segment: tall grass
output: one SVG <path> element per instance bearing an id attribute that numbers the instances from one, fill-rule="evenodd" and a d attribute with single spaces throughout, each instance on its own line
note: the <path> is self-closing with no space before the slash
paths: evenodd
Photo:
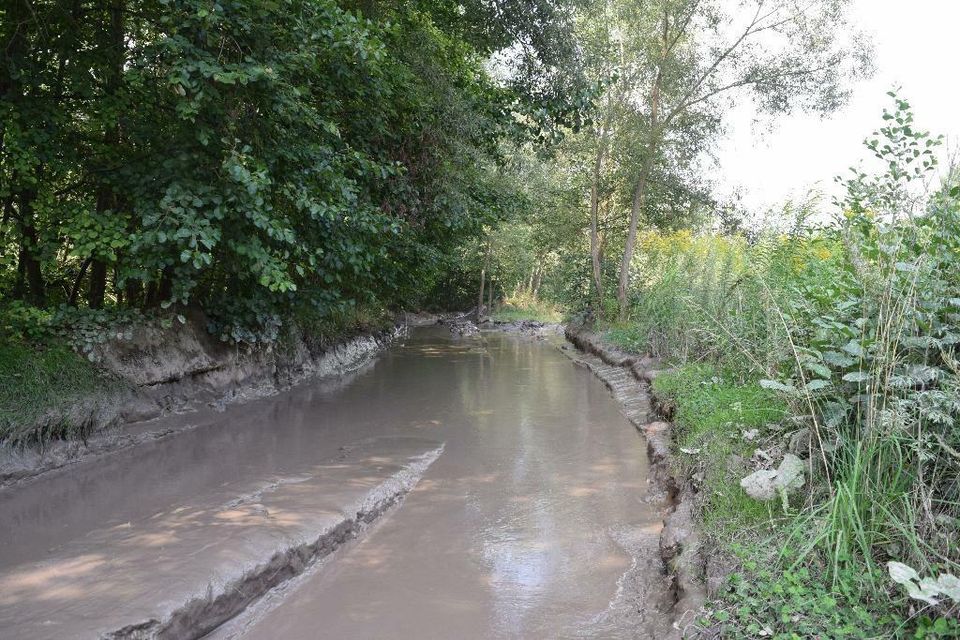
<path id="1" fill-rule="evenodd" d="M 808 469 L 813 478 L 805 509 L 794 519 L 787 544 L 802 551 L 798 563 L 816 559 L 836 585 L 839 576 L 858 575 L 863 588 L 894 587 L 881 570 L 888 560 L 903 561 L 927 575 L 960 570 L 960 375 L 960 210 L 956 195 L 936 197 L 924 215 L 897 219 L 853 207 L 832 228 L 798 229 L 794 234 L 767 234 L 749 241 L 737 236 L 649 233 L 641 242 L 629 324 L 610 328 L 608 336 L 621 344 L 678 362 L 711 362 L 748 384 L 757 382 L 780 395 L 791 407 L 791 429 L 805 429 L 810 435 Z"/>
<path id="2" fill-rule="evenodd" d="M 493 320 L 499 322 L 513 322 L 527 320 L 532 320 L 545 323 L 560 323 L 563 318 L 563 311 L 561 307 L 538 296 L 525 287 L 518 286 L 511 294 L 507 296 L 495 310 L 492 315 Z"/>

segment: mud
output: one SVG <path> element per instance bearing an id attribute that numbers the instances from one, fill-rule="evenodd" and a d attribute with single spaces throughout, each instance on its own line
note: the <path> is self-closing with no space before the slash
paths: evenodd
<path id="1" fill-rule="evenodd" d="M 90 420 L 91 435 L 84 441 L 60 441 L 47 444 L 43 449 L 31 448 L 20 450 L 0 449 L 0 487 L 22 482 L 78 462 L 165 438 L 202 422 L 202 416 L 192 420 L 177 417 L 181 414 L 212 409 L 219 412 L 229 405 L 275 394 L 310 379 L 341 377 L 365 365 L 406 331 L 406 324 L 398 325 L 394 330 L 374 335 L 362 335 L 328 347 L 317 347 L 295 331 L 285 350 L 246 350 L 221 343 L 208 334 L 203 317 L 195 317 L 184 325 L 176 324 L 168 329 L 146 326 L 136 328 L 129 339 L 115 339 L 98 348 L 96 354 L 102 367 L 123 382 L 123 387 L 86 400 L 83 410 L 52 418 L 72 424 Z"/>
<path id="2" fill-rule="evenodd" d="M 452 337 L 446 327 L 414 329 L 409 338 L 357 373 L 349 384 L 310 382 L 286 392 L 190 418 L 195 428 L 0 492 L 0 637 L 95 637 L 109 629 L 120 637 L 196 637 L 249 603 L 245 611 L 212 631 L 211 638 L 670 638 L 672 585 L 659 553 L 663 522 L 674 506 L 651 476 L 646 443 L 591 371 L 576 366 L 544 340 L 489 331 L 474 337 Z M 377 519 L 391 499 L 369 502 L 366 496 L 402 495 L 383 490 L 407 469 L 419 480 L 401 504 Z M 425 470 L 415 465 L 442 445 L 443 453 Z"/>
<path id="3" fill-rule="evenodd" d="M 566 352 L 574 361 L 590 370 L 604 382 L 624 408 L 624 412 L 634 426 L 645 434 L 651 469 L 651 478 L 670 504 L 664 519 L 659 544 L 659 554 L 666 573 L 670 578 L 674 602 L 671 607 L 675 629 L 682 633 L 692 626 L 696 615 L 708 595 L 708 586 L 718 580 L 708 574 L 708 566 L 695 517 L 696 494 L 690 484 L 676 478 L 671 467 L 671 424 L 663 420 L 671 420 L 674 408 L 665 404 L 650 392 L 650 383 L 664 370 L 656 359 L 623 352 L 603 342 L 596 334 L 569 326 L 564 337 L 578 349 L 578 353 Z"/>
<path id="4" fill-rule="evenodd" d="M 224 503 L 190 502 L 143 519 L 89 532 L 32 562 L 19 563 L 0 572 L 0 635 L 19 639 L 71 637 L 195 639 L 232 616 L 265 591 L 302 572 L 309 565 L 357 535 L 407 493 L 442 450 L 434 441 L 386 438 L 361 443 L 348 454 L 312 467 L 295 476 L 281 477 Z"/>

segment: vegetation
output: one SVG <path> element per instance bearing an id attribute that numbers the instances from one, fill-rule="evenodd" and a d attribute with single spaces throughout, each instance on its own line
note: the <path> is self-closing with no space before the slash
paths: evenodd
<path id="1" fill-rule="evenodd" d="M 610 328 L 609 340 L 684 364 L 674 373 L 655 380 L 654 389 L 676 403 L 681 465 L 698 469 L 705 485 L 704 518 L 709 522 L 755 523 L 751 545 L 768 535 L 767 544 L 779 545 L 780 575 L 755 571 L 734 585 L 723 614 L 725 627 L 746 634 L 757 625 L 778 629 L 776 611 L 730 617 L 730 607 L 751 606 L 767 587 L 795 591 L 799 567 L 851 603 L 841 618 L 859 619 L 868 611 L 872 622 L 845 633 L 843 624 L 822 631 L 840 637 L 879 637 L 877 622 L 912 598 L 917 617 L 904 616 L 896 635 L 956 633 L 957 592 L 952 586 L 960 566 L 957 541 L 960 432 L 955 428 L 960 402 L 957 384 L 958 255 L 956 240 L 960 231 L 960 190 L 949 182 L 922 202 L 911 189 L 935 168 L 933 150 L 940 141 L 915 128 L 908 102 L 895 98 L 895 109 L 884 113 L 885 125 L 866 142 L 887 171 L 872 177 L 858 171 L 845 181 L 847 191 L 836 223 L 819 227 L 806 223 L 807 208 L 798 209 L 788 231 L 747 236 L 653 232 L 642 243 L 629 315 L 637 320 Z M 741 462 L 756 450 L 773 460 L 790 448 L 807 460 L 811 482 L 804 503 L 763 508 L 739 491 L 736 482 L 752 468 Z M 744 534 L 713 527 L 721 546 Z M 897 579 L 899 562 L 915 578 Z M 919 576 L 930 576 L 925 588 Z"/>
<path id="2" fill-rule="evenodd" d="M 188 309 L 203 311 L 213 335 L 242 347 L 271 346 L 295 323 L 321 343 L 359 328 L 370 328 L 400 308 L 467 307 L 475 298 L 477 273 L 460 259 L 499 222 L 528 206 L 528 196 L 513 170 L 516 145 L 546 145 L 561 127 L 578 126 L 593 89 L 583 81 L 570 35 L 573 17 L 564 3 L 536 2 L 501 7 L 484 3 L 219 0 L 13 0 L 0 7 L 0 323 L 12 371 L 52 357 L 63 344 L 92 359 L 96 346 L 140 323 L 181 323 Z M 488 67 L 492 53 L 519 46 L 511 67 L 496 74 Z M 22 441 L 20 427 L 0 425 L 0 442 Z M 21 399 L 30 390 L 5 376 L 3 384 Z M 21 428 L 36 417 L 20 410 Z"/>
<path id="3" fill-rule="evenodd" d="M 551 303 L 536 296 L 529 292 L 517 291 L 505 298 L 492 317 L 495 322 L 509 322 L 529 320 L 545 323 L 558 323 L 562 321 L 563 315 L 559 308 Z"/>
<path id="4" fill-rule="evenodd" d="M 86 438 L 93 424 L 92 413 L 97 410 L 98 396 L 121 391 L 123 387 L 119 382 L 98 371 L 84 358 L 78 355 L 65 344 L 57 343 L 42 348 L 0 340 L 0 432 L 13 444 L 44 444 L 47 440 L 69 438 Z M 62 416 L 73 416 L 69 421 Z"/>
<path id="5" fill-rule="evenodd" d="M 214 336 L 240 346 L 274 345 L 295 325 L 323 344 L 359 328 L 376 329 L 397 309 L 494 307 L 494 320 L 558 320 L 562 313 L 596 322 L 611 342 L 664 359 L 675 370 L 656 379 L 654 390 L 676 406 L 678 472 L 699 484 L 712 543 L 740 567 L 703 622 L 733 637 L 957 636 L 960 561 L 960 188 L 956 169 L 937 175 L 937 139 L 917 128 L 909 104 L 898 96 L 866 146 L 882 170 L 850 174 L 828 221 L 819 198 L 785 205 L 767 224 L 749 225 L 738 208 L 718 200 L 703 170 L 723 132 L 723 115 L 734 103 L 751 105 L 767 121 L 798 110 L 826 115 L 844 103 L 852 81 L 870 72 L 871 49 L 846 16 L 847 0 L 746 0 L 737 3 L 706 0 L 437 1 L 265 0 L 11 0 L 0 9 L 0 328 L 0 440 L 19 442 L 71 435 L 56 426 L 24 432 L 24 408 L 64 403 L 113 384 L 87 362 L 97 344 L 139 322 L 175 323 L 189 308 L 203 311 Z M 763 504 L 745 495 L 738 482 L 748 471 L 773 465 L 789 450 L 806 460 L 806 491 L 791 499 Z"/>
<path id="6" fill-rule="evenodd" d="M 75 307 L 146 310 L 191 305 L 205 310 L 222 336 L 246 342 L 274 339 L 274 328 L 292 313 L 325 315 L 359 302 L 383 307 L 424 305 L 450 275 L 457 248 L 518 206 L 523 194 L 506 170 L 502 142 L 546 138 L 554 126 L 576 122 L 579 84 L 544 69 L 566 67 L 565 11 L 544 2 L 537 14 L 478 3 L 337 3 L 333 1 L 232 2 L 111 0 L 15 0 L 0 9 L 0 37 L 5 55 L 0 70 L 0 204 L 0 288 L 6 300 L 21 300 L 36 308 Z M 482 65 L 486 56 L 518 40 L 524 40 L 523 66 L 497 84 Z"/>

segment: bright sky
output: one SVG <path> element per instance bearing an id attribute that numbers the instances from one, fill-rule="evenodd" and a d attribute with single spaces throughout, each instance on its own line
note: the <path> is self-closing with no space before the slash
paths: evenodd
<path id="1" fill-rule="evenodd" d="M 717 177 L 721 193 L 729 192 L 736 186 L 741 186 L 745 205 L 752 209 L 775 207 L 791 197 L 801 198 L 811 187 L 817 187 L 829 194 L 837 193 L 832 177 L 847 174 L 847 168 L 869 157 L 861 141 L 881 125 L 882 109 L 893 105 L 886 92 L 895 86 L 901 86 L 900 96 L 909 100 L 914 110 L 916 127 L 947 136 L 947 146 L 953 147 L 960 143 L 960 84 L 954 76 L 957 53 L 957 26 L 960 22 L 960 3 L 953 0 L 855 0 L 851 16 L 875 40 L 875 76 L 858 84 L 847 107 L 825 120 L 807 116 L 783 117 L 771 133 L 763 126 L 751 127 L 751 114 L 744 112 L 731 114 L 730 135 L 719 152 L 720 173 Z"/>

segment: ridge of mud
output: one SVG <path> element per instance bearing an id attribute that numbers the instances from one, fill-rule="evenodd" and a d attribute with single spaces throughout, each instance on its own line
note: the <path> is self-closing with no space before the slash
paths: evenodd
<path id="1" fill-rule="evenodd" d="M 405 467 L 369 493 L 356 512 L 316 538 L 276 552 L 267 562 L 256 567 L 228 584 L 220 584 L 218 593 L 211 588 L 205 597 L 192 600 L 173 612 L 165 621 L 153 620 L 123 628 L 105 636 L 110 640 L 192 640 L 202 637 L 242 611 L 249 605 L 272 589 L 297 576 L 347 542 L 356 538 L 392 507 L 400 503 L 409 491 L 413 489 L 429 466 L 438 458 L 445 448 L 441 445 Z"/>
<path id="2" fill-rule="evenodd" d="M 94 637 L 116 640 L 189 640 L 203 637 L 270 591 L 309 570 L 341 546 L 361 535 L 391 508 L 401 503 L 444 449 L 445 444 L 414 439 L 371 438 L 360 442 L 349 463 L 337 456 L 317 466 L 313 474 L 277 478 L 220 505 L 185 505 L 136 522 L 101 529 L 57 550 L 54 555 L 18 565 L 0 575 L 5 594 L 0 605 L 0 620 L 8 633 L 17 638 Z M 51 609 L 37 575 L 60 575 L 61 604 Z M 70 570 L 81 558 L 97 559 L 97 572 Z M 108 558 L 99 550 L 108 546 L 116 550 Z M 406 452 L 385 458 L 397 445 Z"/>
<path id="3" fill-rule="evenodd" d="M 407 332 L 407 325 L 397 325 L 392 330 L 361 335 L 320 350 L 311 349 L 303 338 L 298 338 L 288 354 L 282 355 L 272 351 L 244 353 L 213 342 L 194 322 L 169 334 L 147 329 L 131 343 L 108 344 L 101 356 L 104 367 L 131 386 L 122 392 L 109 394 L 87 419 L 94 420 L 93 435 L 83 440 L 51 442 L 41 449 L 0 450 L 0 490 L 77 463 L 171 436 L 197 426 L 182 423 L 175 428 L 153 423 L 166 416 L 195 412 L 202 409 L 222 410 L 226 405 L 245 402 L 282 392 L 309 380 L 339 377 L 360 369 Z"/>
<path id="4" fill-rule="evenodd" d="M 703 580 L 705 566 L 699 533 L 696 527 L 694 513 L 695 495 L 693 487 L 687 482 L 678 482 L 671 470 L 672 407 L 665 405 L 652 394 L 650 384 L 662 370 L 657 359 L 628 354 L 605 344 L 594 334 L 583 329 L 568 326 L 564 331 L 565 338 L 587 357 L 569 357 L 588 369 L 606 385 L 614 397 L 623 407 L 625 416 L 645 436 L 653 480 L 665 496 L 669 511 L 664 520 L 659 549 L 665 572 L 670 578 L 674 628 L 682 634 L 685 625 L 691 622 L 706 598 L 706 589 Z"/>

